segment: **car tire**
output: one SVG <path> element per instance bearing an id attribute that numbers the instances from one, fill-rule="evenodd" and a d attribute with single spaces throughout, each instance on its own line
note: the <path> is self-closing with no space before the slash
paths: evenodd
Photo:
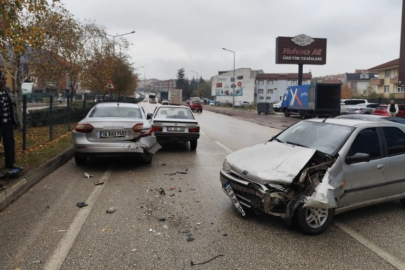
<path id="1" fill-rule="evenodd" d="M 286 117 L 290 117 L 290 113 L 288 111 L 284 111 L 284 116 Z"/>
<path id="2" fill-rule="evenodd" d="M 307 117 L 307 115 L 305 111 L 301 112 L 300 111 L 300 116 L 302 120 L 305 120 Z"/>
<path id="3" fill-rule="evenodd" d="M 296 220 L 297 224 L 302 232 L 309 235 L 314 235 L 318 234 L 322 232 L 328 227 L 332 220 L 334 213 L 334 209 L 324 209 L 314 208 L 308 207 L 310 208 L 304 208 L 302 203 L 296 211 Z"/>
<path id="4" fill-rule="evenodd" d="M 142 159 L 145 164 L 150 164 L 152 163 L 153 155 L 149 153 L 145 153 L 142 155 Z"/>
<path id="5" fill-rule="evenodd" d="M 80 154 L 75 154 L 75 161 L 78 166 L 82 166 L 86 164 L 87 161 L 87 157 L 86 156 L 78 155 Z"/>
<path id="6" fill-rule="evenodd" d="M 193 140 L 191 141 L 190 142 L 190 149 L 192 150 L 196 150 L 197 146 L 197 140 Z"/>
<path id="7" fill-rule="evenodd" d="M 401 199 L 400 198 L 400 202 L 404 208 L 405 206 L 405 198 Z"/>

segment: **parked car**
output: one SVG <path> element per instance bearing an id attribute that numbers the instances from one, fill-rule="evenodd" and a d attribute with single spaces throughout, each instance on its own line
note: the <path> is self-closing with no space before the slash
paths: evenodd
<path id="1" fill-rule="evenodd" d="M 377 115 L 364 115 L 356 114 L 345 114 L 347 115 L 342 115 L 335 117 L 338 119 L 356 119 L 374 121 L 389 121 L 397 123 L 404 124 L 405 126 L 405 120 L 404 118 L 396 117 L 385 116 Z"/>
<path id="2" fill-rule="evenodd" d="M 203 111 L 203 107 L 200 101 L 201 100 L 194 99 L 196 100 L 191 100 L 189 104 L 190 109 L 194 111 L 194 110 L 198 112 L 202 112 Z"/>
<path id="3" fill-rule="evenodd" d="M 238 107 L 249 108 L 252 106 L 250 102 L 246 101 L 238 101 L 234 103 L 234 107 Z"/>
<path id="4" fill-rule="evenodd" d="M 208 104 L 211 106 L 219 106 L 221 104 L 220 101 L 212 101 Z"/>
<path id="5" fill-rule="evenodd" d="M 318 234 L 325 230 L 331 222 L 333 216 L 353 209 L 398 199 L 405 207 L 405 171 L 403 167 L 405 163 L 405 126 L 385 121 L 370 121 L 350 119 L 314 119 L 301 121 L 285 130 L 267 142 L 242 149 L 232 153 L 226 157 L 219 175 L 223 190 L 230 198 L 243 217 L 248 209 L 284 218 L 287 224 L 296 223 L 305 234 Z"/>
<path id="6" fill-rule="evenodd" d="M 58 103 L 62 103 L 63 102 L 63 98 L 62 97 L 58 97 L 57 99 Z"/>
<path id="7" fill-rule="evenodd" d="M 340 110 L 340 114 L 344 114 L 347 113 L 347 107 L 350 106 L 359 104 L 364 103 L 368 103 L 367 99 L 342 99 L 341 102 Z"/>
<path id="8" fill-rule="evenodd" d="M 273 103 L 273 109 L 275 112 L 279 112 L 281 107 L 282 107 L 282 101 L 280 101 L 276 103 Z"/>
<path id="9" fill-rule="evenodd" d="M 347 106 L 347 114 L 372 114 L 374 111 L 379 105 L 378 103 L 362 103 L 355 105 Z"/>
<path id="10" fill-rule="evenodd" d="M 146 118 L 144 111 L 137 104 L 123 103 L 112 103 L 104 103 L 96 104 L 90 111 L 85 118 L 78 123 L 73 132 L 73 140 L 76 165 L 84 165 L 88 157 L 99 156 L 132 155 L 139 156 L 147 163 L 151 163 L 153 156 L 161 147 L 157 142 L 156 137 L 152 136 L 153 131 L 153 127 Z"/>
<path id="11" fill-rule="evenodd" d="M 389 115 L 387 111 L 388 105 L 380 105 L 374 110 L 373 115 L 378 115 L 387 116 Z M 399 112 L 398 111 L 397 117 L 405 118 L 405 105 L 401 104 L 398 104 Z"/>
<path id="12" fill-rule="evenodd" d="M 169 104 L 168 100 L 163 100 L 162 103 L 162 105 L 169 105 Z"/>
<path id="13" fill-rule="evenodd" d="M 163 106 L 163 105 L 156 108 L 153 114 L 148 114 L 151 119 L 152 123 L 154 127 L 154 134 L 159 142 L 170 141 L 189 141 L 191 150 L 195 150 L 197 147 L 197 141 L 200 135 L 200 128 L 190 108 L 183 106 Z"/>

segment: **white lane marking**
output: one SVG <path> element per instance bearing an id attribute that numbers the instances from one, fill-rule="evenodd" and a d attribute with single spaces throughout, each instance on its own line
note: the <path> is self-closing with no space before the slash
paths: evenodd
<path id="1" fill-rule="evenodd" d="M 97 199 L 104 187 L 112 172 L 114 168 L 114 165 L 111 165 L 103 175 L 100 180 L 100 182 L 104 182 L 105 184 L 96 186 L 86 201 L 86 203 L 89 205 L 79 210 L 75 218 L 69 227 L 66 235 L 62 238 L 57 247 L 54 251 L 52 255 L 48 260 L 43 269 L 48 270 L 55 270 L 60 269 L 63 263 L 74 243 L 83 225 L 87 219 Z"/>
<path id="2" fill-rule="evenodd" d="M 380 248 L 370 241 L 349 227 L 339 222 L 334 221 L 334 224 L 349 235 L 369 249 L 388 262 L 394 266 L 399 269 L 405 269 L 405 263 L 401 261 L 384 250 Z"/>
<path id="3" fill-rule="evenodd" d="M 217 141 L 214 142 L 216 143 L 230 153 L 234 152 L 233 151 L 221 143 Z"/>

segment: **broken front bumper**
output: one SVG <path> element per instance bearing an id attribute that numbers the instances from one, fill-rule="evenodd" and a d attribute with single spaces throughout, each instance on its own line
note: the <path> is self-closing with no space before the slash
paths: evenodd
<path id="1" fill-rule="evenodd" d="M 249 209 L 254 211 L 258 210 L 267 214 L 280 217 L 285 218 L 285 213 L 279 212 L 275 212 L 271 210 L 271 204 L 272 200 L 270 191 L 265 185 L 252 182 L 245 179 L 236 173 L 232 171 L 229 172 L 222 170 L 220 172 L 220 179 L 222 186 L 223 191 L 227 194 L 227 193 L 224 187 L 225 183 L 229 182 L 239 202 L 245 209 Z"/>

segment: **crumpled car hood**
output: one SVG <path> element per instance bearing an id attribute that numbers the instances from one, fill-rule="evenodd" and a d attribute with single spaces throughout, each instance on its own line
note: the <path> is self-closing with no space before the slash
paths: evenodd
<path id="1" fill-rule="evenodd" d="M 231 166 L 231 169 L 240 175 L 254 182 L 262 184 L 274 183 L 283 184 L 291 184 L 293 180 L 313 156 L 317 150 L 314 149 L 301 147 L 275 141 L 265 143 L 256 145 L 242 149 L 232 153 L 226 157 Z"/>

